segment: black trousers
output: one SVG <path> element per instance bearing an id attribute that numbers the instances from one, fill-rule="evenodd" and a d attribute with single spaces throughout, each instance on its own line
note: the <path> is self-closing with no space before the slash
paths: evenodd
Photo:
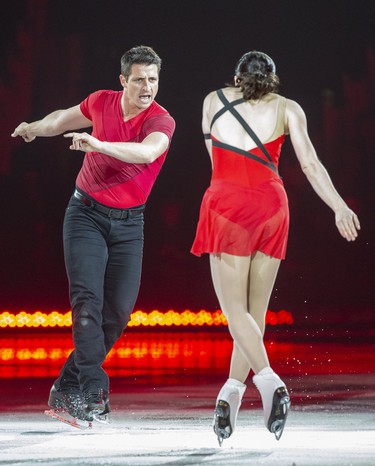
<path id="1" fill-rule="evenodd" d="M 63 234 L 65 263 L 69 282 L 70 299 L 72 308 L 74 350 L 65 363 L 55 384 L 56 388 L 79 388 L 83 391 L 100 388 L 109 391 L 109 379 L 102 366 L 107 354 L 121 335 L 129 320 L 137 298 L 139 289 L 142 263 L 144 232 L 144 222 L 143 211 L 132 211 L 127 218 L 115 219 L 101 212 L 72 196 L 65 213 Z"/>

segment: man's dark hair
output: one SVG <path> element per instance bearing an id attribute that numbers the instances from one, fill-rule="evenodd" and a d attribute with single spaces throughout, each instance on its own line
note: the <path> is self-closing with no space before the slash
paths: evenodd
<path id="1" fill-rule="evenodd" d="M 277 92 L 279 87 L 279 79 L 276 73 L 276 68 L 275 64 L 271 58 L 263 52 L 252 51 L 243 55 L 238 62 L 235 69 L 236 81 L 236 87 L 240 87 L 245 100 L 256 100 L 271 92 Z"/>
<path id="2" fill-rule="evenodd" d="M 160 72 L 161 66 L 161 59 L 157 54 L 151 47 L 145 46 L 136 46 L 125 52 L 121 59 L 121 73 L 127 81 L 131 73 L 132 65 L 135 64 L 150 65 L 154 64 L 157 65 L 158 73 Z"/>

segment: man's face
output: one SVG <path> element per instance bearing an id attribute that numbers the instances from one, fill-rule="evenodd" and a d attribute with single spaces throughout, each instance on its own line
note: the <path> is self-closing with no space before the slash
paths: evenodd
<path id="1" fill-rule="evenodd" d="M 131 69 L 131 73 L 126 82 L 124 76 L 120 75 L 120 80 L 122 85 L 130 107 L 136 107 L 140 110 L 143 110 L 149 107 L 154 100 L 158 91 L 158 86 L 159 78 L 157 65 L 154 64 L 150 65 L 134 64 Z"/>

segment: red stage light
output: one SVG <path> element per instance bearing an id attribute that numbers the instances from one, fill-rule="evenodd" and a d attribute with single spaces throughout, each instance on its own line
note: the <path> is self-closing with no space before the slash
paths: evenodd
<path id="1" fill-rule="evenodd" d="M 192 327 L 202 327 L 206 326 L 211 327 L 227 326 L 227 321 L 220 309 L 212 312 L 206 310 L 192 311 L 188 309 L 180 312 L 173 310 L 169 310 L 164 312 L 155 309 L 150 312 L 137 310 L 132 313 L 131 320 L 128 325 L 130 327 Z M 48 312 L 43 312 L 38 310 L 33 313 L 22 310 L 17 313 L 12 313 L 5 310 L 0 313 L 0 328 L 66 328 L 71 327 L 72 323 L 71 316 L 71 311 L 62 312 L 55 310 Z M 266 323 L 272 325 L 289 325 L 293 324 L 293 315 L 284 309 L 278 312 L 268 311 L 266 317 Z"/>

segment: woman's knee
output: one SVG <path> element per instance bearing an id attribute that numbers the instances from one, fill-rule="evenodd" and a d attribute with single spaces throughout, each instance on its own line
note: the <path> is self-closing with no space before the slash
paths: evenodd
<path id="1" fill-rule="evenodd" d="M 252 318 L 250 314 L 247 314 L 241 317 L 239 316 L 231 316 L 227 318 L 228 328 L 230 333 L 235 341 L 239 341 L 244 339 L 253 338 L 260 340 L 258 341 L 263 341 L 263 332 L 259 327 L 256 321 Z"/>

